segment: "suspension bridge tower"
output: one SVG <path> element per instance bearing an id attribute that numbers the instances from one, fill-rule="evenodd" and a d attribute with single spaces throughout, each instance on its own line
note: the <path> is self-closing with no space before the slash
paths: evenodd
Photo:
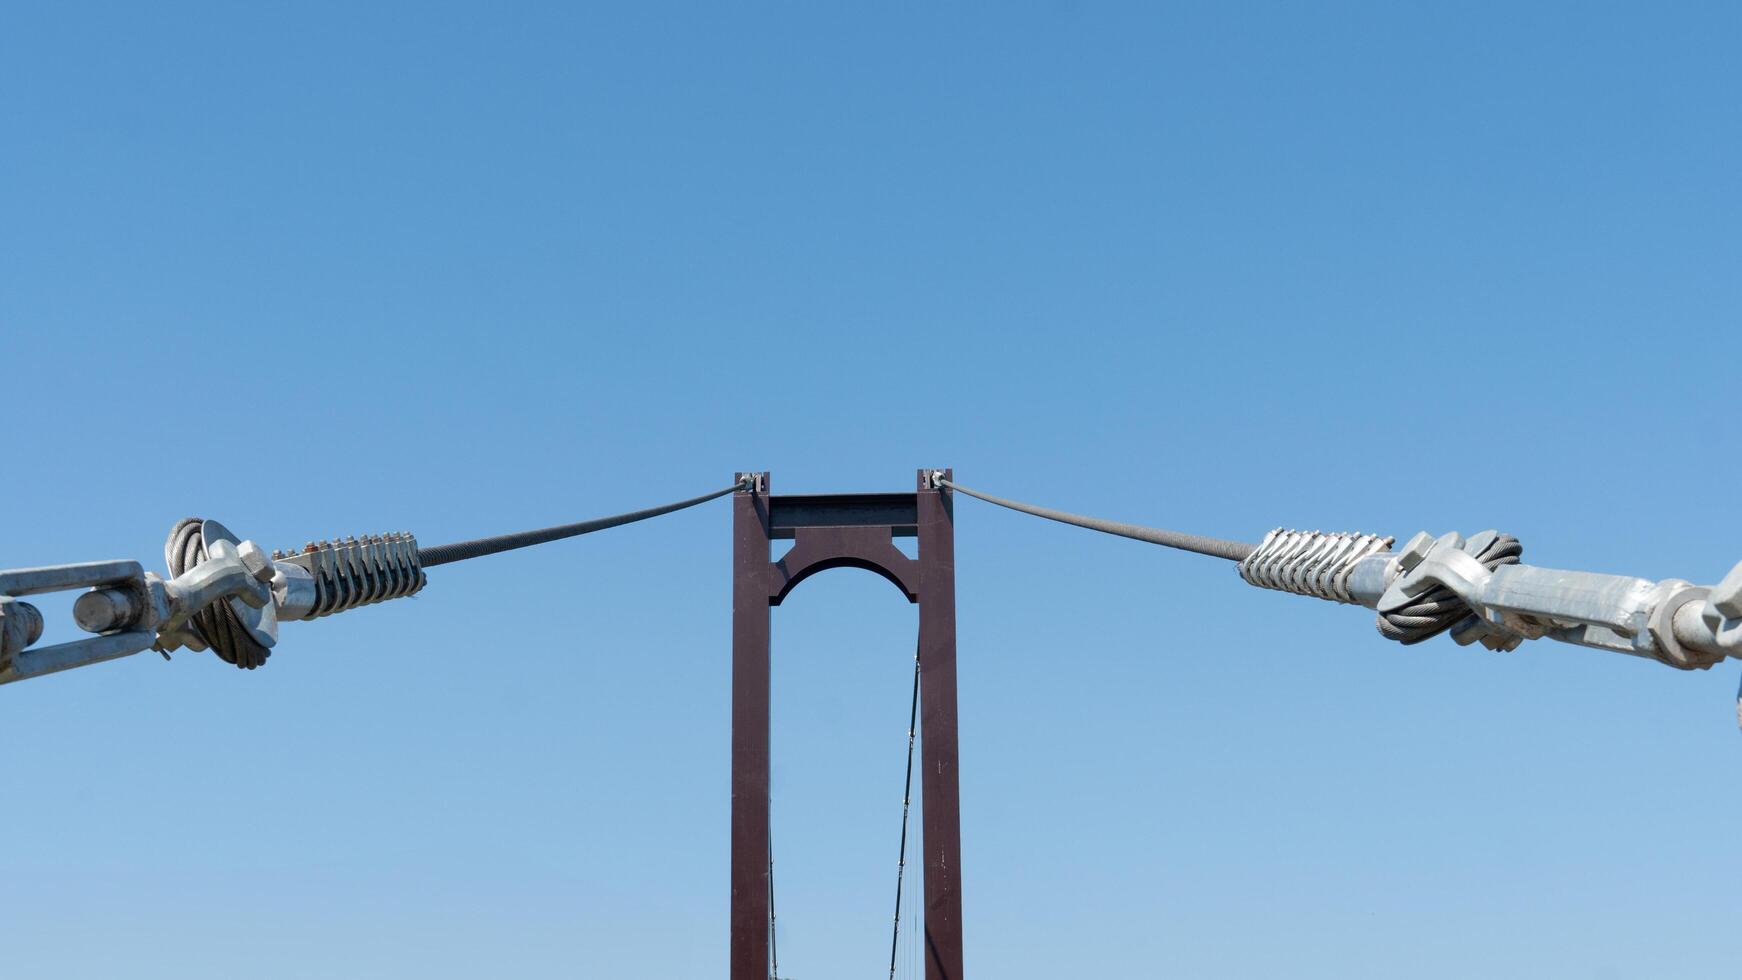
<path id="1" fill-rule="evenodd" d="M 771 613 L 806 577 L 836 567 L 862 568 L 882 576 L 919 607 L 918 654 L 922 791 L 925 980 L 961 980 L 963 973 L 961 909 L 953 498 L 937 478 L 951 479 L 951 470 L 920 470 L 913 493 L 800 495 L 772 495 L 767 473 L 743 473 L 733 499 L 733 633 L 730 980 L 769 980 L 770 623 Z M 910 558 L 893 543 L 896 537 L 917 537 L 918 558 Z M 771 541 L 792 540 L 792 548 L 777 561 L 771 560 Z"/>

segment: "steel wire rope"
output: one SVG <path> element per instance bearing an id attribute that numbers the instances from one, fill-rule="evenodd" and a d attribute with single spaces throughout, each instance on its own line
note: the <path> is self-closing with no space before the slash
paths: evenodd
<path id="1" fill-rule="evenodd" d="M 637 522 L 692 507 L 734 492 L 747 486 L 747 479 L 729 487 L 677 502 L 616 515 L 567 524 L 420 548 L 418 554 L 419 563 L 426 568 L 550 542 L 609 528 Z"/>
<path id="2" fill-rule="evenodd" d="M 913 755 L 917 722 L 917 710 L 921 675 L 919 652 L 916 644 L 907 746 L 907 753 L 898 865 L 897 883 L 890 955 L 889 978 L 894 980 L 900 939 L 901 903 L 904 879 L 912 789 Z"/>
<path id="3" fill-rule="evenodd" d="M 1008 509 L 1072 525 L 1240 563 L 1242 576 L 1254 585 L 1349 602 L 1350 597 L 1292 585 L 1313 561 L 1319 561 L 1318 571 L 1345 570 L 1355 558 L 1388 552 L 1392 539 L 1368 535 L 1325 535 L 1315 532 L 1272 531 L 1259 545 L 1090 517 L 1002 498 L 964 487 L 944 477 L 941 471 L 934 473 L 932 483 Z M 1380 613 L 1376 623 L 1381 635 L 1406 645 L 1418 643 L 1453 628 L 1475 614 L 1466 603 L 1444 586 L 1435 586 L 1403 608 Z M 1490 570 L 1519 562 L 1523 548 L 1516 537 L 1498 532 L 1485 532 L 1464 542 L 1461 547 Z M 1325 551 L 1342 544 L 1347 544 L 1338 563 L 1324 563 Z"/>
<path id="4" fill-rule="evenodd" d="M 1253 544 L 1084 516 L 999 497 L 964 487 L 939 475 L 933 478 L 936 484 L 981 500 L 1023 513 L 1104 533 L 1135 539 L 1176 549 L 1239 562 L 1256 550 L 1257 545 Z"/>

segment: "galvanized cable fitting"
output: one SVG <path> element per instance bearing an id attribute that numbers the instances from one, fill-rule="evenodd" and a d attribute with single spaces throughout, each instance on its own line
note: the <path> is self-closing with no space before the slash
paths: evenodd
<path id="1" fill-rule="evenodd" d="M 234 608 L 232 603 L 212 602 L 193 613 L 179 629 L 169 631 L 155 646 L 163 653 L 184 646 L 197 650 L 210 649 L 226 662 L 243 669 L 254 669 L 266 663 L 275 640 L 276 618 L 271 627 L 272 636 L 263 635 L 258 611 L 249 607 Z M 182 520 L 173 527 L 165 543 L 165 563 L 171 576 L 179 577 L 192 574 L 214 556 L 212 546 L 221 539 L 239 546 L 234 536 L 216 522 L 194 517 Z M 249 542 L 251 554 L 260 550 Z M 262 572 L 263 579 L 270 579 L 271 572 Z"/>
<path id="2" fill-rule="evenodd" d="M 1395 539 L 1376 535 L 1340 532 L 1298 531 L 1279 528 L 1268 533 L 1253 552 L 1239 562 L 1237 567 L 1243 579 L 1254 586 L 1348 604 L 1360 604 L 1349 590 L 1349 580 L 1358 561 L 1371 555 L 1388 551 Z"/>
<path id="3" fill-rule="evenodd" d="M 312 587 L 312 596 L 298 588 L 296 596 L 287 575 L 279 615 L 287 619 L 315 619 L 367 605 L 414 595 L 428 583 L 421 566 L 416 538 L 407 531 L 388 534 L 306 544 L 300 552 L 273 552 L 273 559 L 282 565 L 291 565 L 307 573 Z"/>
<path id="4" fill-rule="evenodd" d="M 0 571 L 0 684 L 124 657 L 148 650 L 209 649 L 233 665 L 249 670 L 264 665 L 277 641 L 279 621 L 313 619 L 418 593 L 427 582 L 425 568 L 651 519 L 738 491 L 763 489 L 755 474 L 742 473 L 731 487 L 693 498 L 615 516 L 423 549 L 409 532 L 311 542 L 299 551 L 266 553 L 252 541 L 242 540 L 216 521 L 192 518 L 176 523 L 165 544 L 166 580 L 133 561 L 106 561 Z M 20 597 L 83 589 L 72 608 L 75 625 L 94 636 L 49 646 L 36 646 L 44 631 L 41 611 Z"/>
<path id="5" fill-rule="evenodd" d="M 1455 617 L 1451 637 L 1460 644 L 1479 642 L 1493 650 L 1512 650 L 1528 639 L 1545 638 L 1652 659 L 1683 670 L 1708 668 L 1730 656 L 1742 656 L 1742 637 L 1724 634 L 1723 585 L 1705 588 L 1677 578 L 1658 581 L 1615 575 L 1535 567 L 1518 563 L 1518 545 L 1506 536 L 1486 531 L 1467 540 L 1454 533 L 1435 538 L 1424 532 L 1412 539 L 1396 559 L 1384 591 L 1373 604 L 1383 617 L 1395 617 L 1425 609 L 1445 609 L 1444 616 Z"/>
<path id="6" fill-rule="evenodd" d="M 1388 581 L 1388 591 L 1376 607 L 1380 613 L 1375 625 L 1383 636 L 1411 646 L 1450 630 L 1461 645 L 1479 641 L 1493 650 L 1513 650 L 1525 636 L 1523 630 L 1498 628 L 1498 623 L 1483 625 L 1481 605 L 1451 587 L 1437 585 L 1404 597 L 1390 590 L 1394 582 Z M 1407 576 L 1428 554 L 1431 546 L 1439 546 L 1439 555 L 1449 561 L 1451 549 L 1468 558 L 1471 570 L 1479 567 L 1489 573 L 1502 566 L 1519 564 L 1523 547 L 1515 536 L 1488 529 L 1466 539 L 1453 533 L 1436 540 L 1424 532 L 1412 539 L 1398 556 L 1390 577 Z"/>
<path id="7" fill-rule="evenodd" d="M 1401 553 L 1391 554 L 1394 538 L 1366 534 L 1306 532 L 1278 528 L 1267 535 L 1254 552 L 1238 565 L 1243 579 L 1256 586 L 1344 603 L 1370 606 L 1380 611 L 1375 624 L 1382 636 L 1410 646 L 1452 629 L 1459 643 L 1481 642 L 1492 649 L 1513 649 L 1526 636 L 1520 630 L 1482 621 L 1481 606 L 1457 590 L 1440 584 L 1427 585 L 1406 594 L 1388 590 L 1426 558 L 1430 545 L 1439 543 L 1428 535 L 1417 535 Z M 1490 530 L 1465 539 L 1454 534 L 1445 538 L 1445 544 L 1485 574 L 1501 566 L 1517 564 L 1523 548 L 1513 536 Z M 1358 574 L 1364 587 L 1354 586 Z"/>

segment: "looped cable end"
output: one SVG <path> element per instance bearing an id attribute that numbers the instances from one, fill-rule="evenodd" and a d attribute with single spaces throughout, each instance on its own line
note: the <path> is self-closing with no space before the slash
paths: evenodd
<path id="1" fill-rule="evenodd" d="M 1516 649 L 1523 637 L 1487 622 L 1471 604 L 1474 584 L 1460 585 L 1465 595 L 1444 583 L 1472 583 L 1504 565 L 1518 564 L 1523 548 L 1516 536 L 1488 529 L 1466 539 L 1454 533 L 1435 539 L 1423 532 L 1412 539 L 1397 560 L 1397 575 L 1378 604 L 1377 630 L 1385 637 L 1406 645 L 1419 643 L 1449 630 L 1460 643 L 1480 642 L 1491 650 Z"/>
<path id="2" fill-rule="evenodd" d="M 178 642 L 196 649 L 210 648 L 220 659 L 239 668 L 251 670 L 264 665 L 271 653 L 270 647 L 262 643 L 243 622 L 239 613 L 229 602 L 215 602 L 195 613 L 187 622 L 188 628 Z M 191 517 L 174 524 L 165 544 L 166 567 L 172 578 L 181 576 L 208 560 L 204 531 L 207 522 L 203 518 Z"/>

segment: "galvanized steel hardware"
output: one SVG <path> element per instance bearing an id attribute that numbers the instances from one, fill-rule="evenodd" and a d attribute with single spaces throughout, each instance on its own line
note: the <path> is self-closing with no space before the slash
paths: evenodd
<path id="1" fill-rule="evenodd" d="M 948 470 L 923 470 L 917 479 L 920 496 L 956 491 L 1022 512 L 1099 531 L 1236 561 L 1241 578 L 1255 586 L 1375 609 L 1381 634 L 1408 645 L 1447 631 L 1457 643 L 1511 651 L 1527 640 L 1543 638 L 1652 659 L 1679 669 L 1706 669 L 1728 657 L 1742 658 L 1742 562 L 1714 586 L 1545 568 L 1518 563 L 1522 548 L 1514 537 L 1489 530 L 1473 536 L 1419 534 L 1394 553 L 1392 537 L 1275 529 L 1256 545 L 1091 518 L 996 497 L 956 485 Z M 590 521 L 421 549 L 411 534 L 398 533 L 312 542 L 299 551 L 266 553 L 214 521 L 187 520 L 177 525 L 165 550 L 170 576 L 161 578 L 129 560 L 0 571 L 0 684 L 147 650 L 210 649 L 237 666 L 258 667 L 275 643 L 280 621 L 313 619 L 416 593 L 426 584 L 424 568 L 648 519 L 731 494 L 767 495 L 766 475 L 741 472 L 732 487 L 676 503 Z M 91 637 L 39 648 L 44 618 L 26 596 L 85 589 L 73 606 L 74 622 Z M 807 498 L 767 497 L 788 509 L 767 515 L 775 537 L 808 526 Z M 883 495 L 861 495 L 854 504 L 882 524 L 907 529 Z"/>
<path id="2" fill-rule="evenodd" d="M 209 649 L 231 664 L 250 669 L 263 665 L 275 644 L 280 621 L 313 619 L 417 593 L 426 583 L 424 568 L 567 538 L 649 519 L 762 485 L 755 474 L 744 474 L 732 486 L 686 500 L 592 520 L 424 548 L 407 532 L 308 543 L 301 551 L 264 553 L 255 543 L 242 540 L 215 521 L 190 518 L 174 525 L 164 548 L 169 580 L 144 571 L 137 562 L 104 562 L 0 572 L 0 683 L 130 655 L 144 650 Z M 96 637 L 45 648 L 34 648 L 44 629 L 40 611 L 17 596 L 89 588 L 74 604 L 74 623 Z"/>
<path id="3" fill-rule="evenodd" d="M 241 540 L 215 520 L 180 524 L 170 538 L 172 549 L 184 527 L 197 536 L 197 563 L 166 579 L 131 561 L 107 561 L 0 571 L 0 684 L 153 650 L 166 653 L 183 647 L 202 651 L 220 644 L 253 646 L 265 651 L 275 645 L 280 620 L 309 619 L 416 593 L 426 581 L 418 561 L 416 540 L 409 534 L 393 534 L 312 545 L 296 555 L 266 554 L 255 542 Z M 91 637 L 44 647 L 34 646 L 44 633 L 41 611 L 20 597 L 83 589 L 73 605 L 73 622 Z"/>
<path id="4" fill-rule="evenodd" d="M 0 571 L 0 684 L 82 665 L 113 659 L 146 650 L 156 640 L 155 622 L 170 618 L 169 593 L 162 580 L 151 581 L 137 562 L 107 561 Z M 100 636 L 38 648 L 31 646 L 42 636 L 43 626 L 39 610 L 19 597 L 78 589 L 109 589 L 129 591 L 129 606 L 140 610 L 143 623 L 125 625 Z"/>
<path id="5" fill-rule="evenodd" d="M 1480 643 L 1494 650 L 1513 650 L 1526 640 L 1543 638 L 1652 659 L 1680 669 L 1706 669 L 1728 657 L 1742 658 L 1742 563 L 1714 587 L 1703 587 L 1676 578 L 1660 581 L 1508 563 L 1492 567 L 1475 557 L 1506 537 L 1490 531 L 1474 536 L 1417 534 L 1397 553 L 1381 547 L 1350 558 L 1348 540 L 1377 540 L 1372 537 L 1277 530 L 1239 566 L 1244 580 L 1261 587 L 1357 603 L 1387 615 L 1403 611 L 1438 589 L 1454 603 L 1458 621 L 1450 633 L 1459 644 Z"/>
<path id="6" fill-rule="evenodd" d="M 1248 583 L 1259 587 L 1315 597 L 1355 605 L 1358 600 L 1349 592 L 1349 578 L 1358 561 L 1371 555 L 1389 550 L 1395 539 L 1368 534 L 1305 532 L 1278 528 L 1268 533 L 1255 551 L 1239 562 L 1238 571 Z"/>
<path id="7" fill-rule="evenodd" d="M 273 559 L 287 570 L 279 599 L 282 618 L 312 619 L 383 601 L 414 595 L 428 582 L 419 562 L 417 540 L 407 532 L 360 538 L 350 537 L 342 541 L 310 543 L 299 553 L 273 552 Z"/>

